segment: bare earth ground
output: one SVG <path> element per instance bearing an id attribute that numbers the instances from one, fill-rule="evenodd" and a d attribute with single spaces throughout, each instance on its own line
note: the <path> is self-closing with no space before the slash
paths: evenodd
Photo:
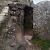
<path id="1" fill-rule="evenodd" d="M 29 45 L 26 49 L 27 50 L 40 50 L 42 49 L 34 45 L 30 42 L 33 36 L 31 35 L 33 35 L 33 31 L 31 30 L 30 30 L 24 34 L 26 34 L 24 37 L 26 41 L 27 41 Z"/>

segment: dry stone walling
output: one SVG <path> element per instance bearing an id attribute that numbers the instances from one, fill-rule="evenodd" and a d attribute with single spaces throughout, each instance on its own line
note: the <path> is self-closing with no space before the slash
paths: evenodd
<path id="1" fill-rule="evenodd" d="M 26 50 L 26 48 L 28 44 L 27 43 L 24 38 L 24 39 L 22 34 L 24 32 L 24 25 L 23 24 L 24 24 L 24 18 L 26 18 L 24 17 L 26 15 L 26 16 L 29 16 L 30 13 L 31 16 L 30 15 L 31 19 L 33 18 L 31 16 L 32 16 L 33 11 L 32 10 L 34 9 L 31 6 L 28 11 L 29 13 L 26 15 L 26 13 L 24 12 L 25 11 L 25 7 L 27 5 L 21 4 L 21 3 L 12 3 L 12 4 L 8 4 L 9 7 L 9 18 L 8 21 L 6 21 L 6 24 L 5 24 L 6 26 L 4 27 L 4 29 L 2 30 L 1 34 L 2 33 L 0 38 L 0 50 Z M 31 28 L 32 28 L 32 25 L 31 25 Z M 30 22 L 31 24 L 33 24 Z M 24 14 L 25 13 L 25 15 Z M 28 9 L 28 8 L 27 8 Z M 30 9 L 31 9 L 31 10 Z M 29 11 L 30 10 L 30 11 Z M 30 26 L 30 25 L 29 25 Z"/>

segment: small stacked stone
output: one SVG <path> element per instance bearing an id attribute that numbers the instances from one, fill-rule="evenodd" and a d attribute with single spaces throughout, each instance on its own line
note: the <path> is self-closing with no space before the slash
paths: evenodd
<path id="1" fill-rule="evenodd" d="M 9 19 L 7 26 L 6 24 L 6 28 L 4 28 L 4 37 L 9 38 L 16 36 L 15 35 L 15 33 L 16 31 L 21 29 L 22 31 L 23 29 L 23 25 L 24 13 L 24 6 L 22 4 L 16 3 L 17 4 L 11 3 L 13 4 L 8 4 L 9 8 L 9 13 L 11 17 L 10 20 Z M 18 27 L 19 27 L 19 28 L 18 29 Z"/>

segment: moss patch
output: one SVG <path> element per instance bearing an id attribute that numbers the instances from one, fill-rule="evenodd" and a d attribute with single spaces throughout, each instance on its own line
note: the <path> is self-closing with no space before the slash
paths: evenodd
<path id="1" fill-rule="evenodd" d="M 33 45 L 34 44 L 41 48 L 43 50 L 48 50 L 48 49 L 50 46 L 50 41 L 46 40 L 34 39 L 32 41 Z"/>

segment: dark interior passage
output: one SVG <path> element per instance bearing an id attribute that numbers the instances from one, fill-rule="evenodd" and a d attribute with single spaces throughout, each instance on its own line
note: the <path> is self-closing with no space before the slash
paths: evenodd
<path id="1" fill-rule="evenodd" d="M 28 30 L 33 28 L 33 22 L 32 24 L 33 16 L 33 8 L 29 6 L 25 6 L 24 11 L 24 30 Z"/>

